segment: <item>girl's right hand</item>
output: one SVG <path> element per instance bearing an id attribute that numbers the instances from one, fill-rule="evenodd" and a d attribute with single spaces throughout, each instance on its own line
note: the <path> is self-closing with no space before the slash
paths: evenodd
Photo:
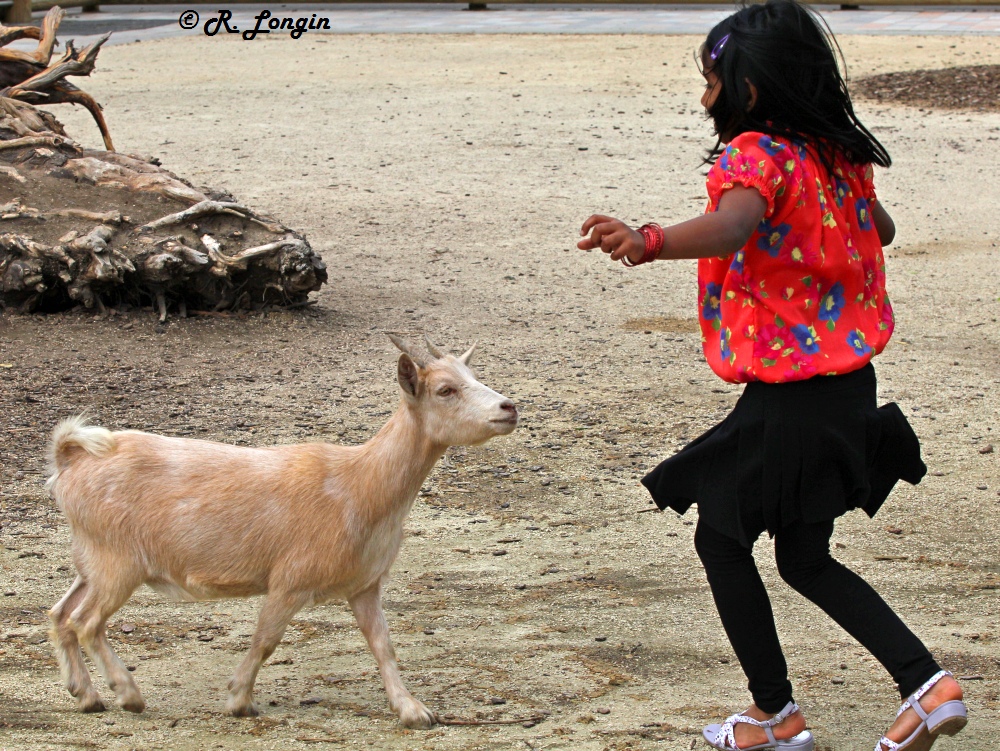
<path id="1" fill-rule="evenodd" d="M 586 220 L 581 229 L 582 240 L 577 243 L 577 247 L 584 251 L 599 248 L 605 253 L 609 253 L 611 260 L 617 261 L 627 256 L 632 263 L 639 263 L 645 252 L 645 241 L 642 235 L 617 219 L 601 215 L 593 215 Z"/>

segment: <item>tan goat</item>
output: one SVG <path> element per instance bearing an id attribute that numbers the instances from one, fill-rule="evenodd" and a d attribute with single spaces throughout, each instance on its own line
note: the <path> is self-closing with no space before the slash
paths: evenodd
<path id="1" fill-rule="evenodd" d="M 377 661 L 390 704 L 406 727 L 430 727 L 436 716 L 410 694 L 401 681 L 381 602 L 382 583 L 399 552 L 405 519 L 425 478 L 449 445 L 474 445 L 514 431 L 519 417 L 513 402 L 477 381 L 467 365 L 476 345 L 457 359 L 428 343 L 429 359 L 392 335 L 391 339 L 403 351 L 396 370 L 403 397 L 397 412 L 374 437 L 361 446 L 349 447 L 320 443 L 254 448 L 130 431 L 111 432 L 73 417 L 55 427 L 50 447 L 52 474 L 46 486 L 70 523 L 73 557 L 79 576 L 50 613 L 53 641 L 66 686 L 85 713 L 105 709 L 84 664 L 81 646 L 87 651 L 124 709 L 140 713 L 146 706 L 135 680 L 107 642 L 106 622 L 142 583 L 172 597 L 191 601 L 266 594 L 249 651 L 231 679 L 226 710 L 236 716 L 257 715 L 252 691 L 259 668 L 277 647 L 289 622 L 302 607 L 338 598 L 347 600 Z"/>

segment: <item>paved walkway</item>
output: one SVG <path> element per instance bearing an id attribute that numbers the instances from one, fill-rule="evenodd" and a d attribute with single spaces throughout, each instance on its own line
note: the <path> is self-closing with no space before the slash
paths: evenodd
<path id="1" fill-rule="evenodd" d="M 62 39 L 74 38 L 80 47 L 107 30 L 114 32 L 108 44 L 125 43 L 169 37 L 204 35 L 205 22 L 218 18 L 219 7 L 233 11 L 229 25 L 243 31 L 255 27 L 254 17 L 266 8 L 276 17 L 329 19 L 330 30 L 310 33 L 415 33 L 674 34 L 701 34 L 734 10 L 732 5 L 703 6 L 651 5 L 517 5 L 489 4 L 486 11 L 470 11 L 468 3 L 438 4 L 367 4 L 251 5 L 220 3 L 216 4 L 104 6 L 98 13 L 83 13 L 76 9 L 69 10 L 60 30 Z M 883 34 L 902 35 L 953 34 L 1000 35 L 1000 6 L 874 8 L 842 11 L 838 5 L 816 6 L 836 34 Z M 190 10 L 198 13 L 198 20 L 190 31 L 180 28 L 179 20 Z"/>

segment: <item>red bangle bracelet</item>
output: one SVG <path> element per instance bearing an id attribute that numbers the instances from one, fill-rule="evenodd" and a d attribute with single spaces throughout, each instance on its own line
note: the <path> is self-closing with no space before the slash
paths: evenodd
<path id="1" fill-rule="evenodd" d="M 639 261 L 633 263 L 626 255 L 621 259 L 623 264 L 628 267 L 633 267 L 656 260 L 663 248 L 664 242 L 664 232 L 661 226 L 655 223 L 647 223 L 637 229 L 644 239 L 645 247 L 643 255 Z"/>

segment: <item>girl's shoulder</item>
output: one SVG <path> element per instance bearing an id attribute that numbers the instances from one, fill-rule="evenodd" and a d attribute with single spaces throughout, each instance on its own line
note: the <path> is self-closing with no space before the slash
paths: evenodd
<path id="1" fill-rule="evenodd" d="M 709 210 L 714 212 L 724 191 L 738 184 L 757 189 L 768 202 L 766 217 L 774 213 L 777 203 L 797 199 L 801 191 L 804 173 L 803 164 L 808 158 L 808 152 L 804 141 L 778 137 L 763 132 L 747 131 L 732 138 L 707 176 L 707 185 L 709 197 Z"/>
<path id="2" fill-rule="evenodd" d="M 781 136 L 755 131 L 745 131 L 732 138 L 724 151 L 735 153 L 745 153 L 760 152 L 769 158 L 788 157 L 804 160 L 808 157 L 808 141 L 804 138 L 796 138 Z"/>

